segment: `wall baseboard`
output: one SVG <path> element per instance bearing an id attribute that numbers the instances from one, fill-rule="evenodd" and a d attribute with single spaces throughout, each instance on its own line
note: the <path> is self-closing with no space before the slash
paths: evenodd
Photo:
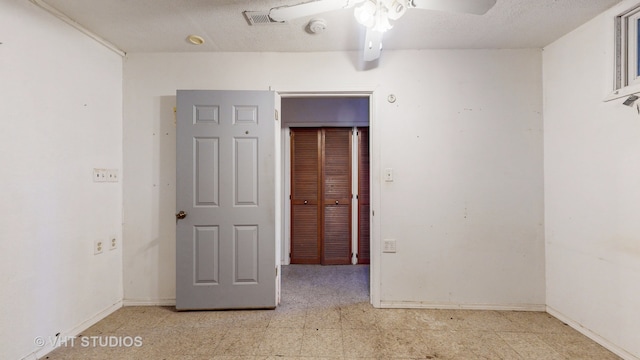
<path id="1" fill-rule="evenodd" d="M 58 337 L 61 341 L 59 342 L 52 341 L 49 339 L 45 340 L 44 346 L 22 358 L 22 360 L 33 360 L 42 358 L 55 349 L 60 346 L 65 346 L 61 339 L 68 339 L 75 338 L 85 330 L 94 325 L 122 307 L 123 305 L 122 301 L 117 301 L 117 302 L 102 310 L 95 315 L 70 329 L 70 330 L 62 332 Z"/>
<path id="2" fill-rule="evenodd" d="M 597 334 L 561 313 L 561 312 L 548 306 L 546 312 L 567 324 L 572 328 L 594 341 L 615 354 L 625 360 L 640 360 L 640 358 L 612 343 L 608 340 Z"/>
<path id="3" fill-rule="evenodd" d="M 401 308 L 424 309 L 462 310 L 487 310 L 510 311 L 531 311 L 546 312 L 546 306 L 543 304 L 463 304 L 441 303 L 415 302 L 407 301 L 380 301 L 380 308 Z"/>
<path id="4" fill-rule="evenodd" d="M 123 302 L 123 306 L 127 307 L 136 306 L 176 306 L 176 299 L 124 299 Z"/>

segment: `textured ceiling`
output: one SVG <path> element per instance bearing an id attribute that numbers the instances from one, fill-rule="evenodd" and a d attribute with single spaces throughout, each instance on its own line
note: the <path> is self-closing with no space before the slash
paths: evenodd
<path id="1" fill-rule="evenodd" d="M 237 0 L 42 0 L 91 31 L 104 38 L 126 52 L 184 52 L 207 51 L 242 52 L 254 51 L 295 52 L 361 50 L 364 31 L 355 21 L 352 9 L 336 10 L 314 16 L 326 20 L 328 29 L 318 34 L 311 34 L 304 30 L 311 17 L 294 20 L 286 24 L 258 25 L 250 26 L 243 16 L 242 11 L 262 11 L 277 6 L 298 4 L 307 0 L 269 0 L 265 1 Z M 496 5 L 483 16 L 412 9 L 394 24 L 394 28 L 384 34 L 383 43 L 385 49 L 474 48 L 542 48 L 622 0 L 497 0 Z M 205 44 L 200 46 L 191 45 L 185 40 L 189 34 L 197 34 L 205 38 Z"/>

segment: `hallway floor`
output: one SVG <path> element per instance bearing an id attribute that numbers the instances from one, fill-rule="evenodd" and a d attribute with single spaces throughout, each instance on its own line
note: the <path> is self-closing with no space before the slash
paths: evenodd
<path id="1" fill-rule="evenodd" d="M 369 266 L 337 266 L 291 265 L 283 267 L 282 304 L 276 310 L 176 312 L 173 307 L 123 307 L 81 334 L 72 346 L 62 347 L 47 355 L 43 359 L 175 359 L 194 360 L 217 359 L 223 360 L 248 359 L 353 359 L 357 358 L 378 359 L 553 359 L 620 359 L 615 355 L 546 313 L 536 312 L 400 309 L 374 309 L 369 303 Z"/>

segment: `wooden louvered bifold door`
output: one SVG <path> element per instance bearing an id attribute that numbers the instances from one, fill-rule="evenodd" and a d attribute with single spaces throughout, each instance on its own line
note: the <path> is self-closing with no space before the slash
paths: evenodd
<path id="1" fill-rule="evenodd" d="M 321 260 L 320 226 L 321 222 L 320 191 L 320 167 L 321 149 L 320 132 L 316 129 L 291 129 L 291 243 L 291 263 L 298 264 L 319 264 Z"/>
<path id="2" fill-rule="evenodd" d="M 370 264 L 370 219 L 369 215 L 370 211 L 369 160 L 369 128 L 358 128 L 358 218 L 358 264 Z"/>
<path id="3" fill-rule="evenodd" d="M 322 177 L 323 189 L 322 193 L 323 215 L 322 264 L 351 264 L 351 200 L 352 196 L 351 187 L 351 141 L 352 131 L 348 128 L 328 128 L 323 130 L 322 143 L 323 165 Z"/>
<path id="4" fill-rule="evenodd" d="M 291 128 L 291 264 L 351 264 L 351 259 L 352 198 L 351 181 L 351 144 L 352 130 L 348 128 Z"/>

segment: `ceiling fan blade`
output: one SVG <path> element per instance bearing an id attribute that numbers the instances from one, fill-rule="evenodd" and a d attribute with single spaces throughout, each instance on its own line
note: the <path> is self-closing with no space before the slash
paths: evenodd
<path id="1" fill-rule="evenodd" d="M 410 0 L 409 8 L 413 8 L 442 11 L 474 14 L 479 15 L 484 14 L 495 5 L 496 0 Z"/>
<path id="2" fill-rule="evenodd" d="M 378 59 L 380 56 L 382 45 L 382 39 L 383 33 L 378 31 L 371 30 L 370 28 L 367 28 L 365 36 L 364 51 L 364 55 L 363 57 L 364 61 L 372 61 Z"/>
<path id="3" fill-rule="evenodd" d="M 272 20 L 280 22 L 287 21 L 293 19 L 317 14 L 334 10 L 353 7 L 353 6 L 366 0 L 316 0 L 305 2 L 295 5 L 272 8 L 269 13 L 269 16 Z"/>

